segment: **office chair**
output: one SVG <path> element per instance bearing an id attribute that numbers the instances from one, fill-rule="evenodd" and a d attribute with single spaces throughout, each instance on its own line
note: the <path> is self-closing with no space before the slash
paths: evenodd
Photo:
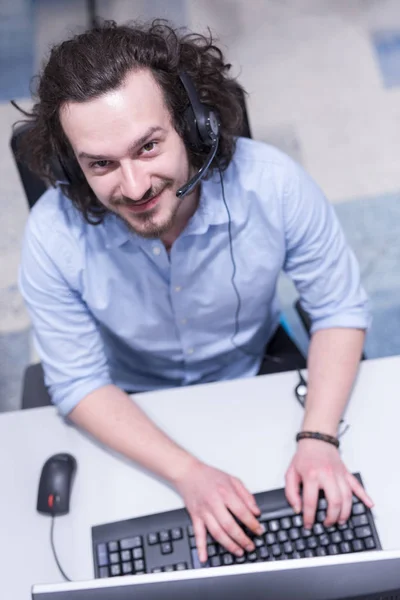
<path id="1" fill-rule="evenodd" d="M 28 122 L 14 126 L 10 142 L 10 146 L 13 154 L 30 209 L 32 208 L 37 201 L 47 189 L 47 185 L 36 175 L 30 171 L 24 163 L 20 153 L 21 149 L 21 142 L 24 135 L 31 126 Z M 22 400 L 22 409 L 51 405 L 51 401 L 50 396 L 44 382 L 44 374 L 42 365 L 39 363 L 27 366 L 24 374 Z M 242 129 L 238 134 L 243 137 L 252 138 L 245 100 L 243 93 L 240 97 L 244 117 Z M 302 308 L 299 300 L 295 303 L 295 308 L 307 333 L 309 334 L 311 324 L 310 319 L 306 313 Z M 281 324 L 290 337 L 290 330 L 283 316 Z"/>

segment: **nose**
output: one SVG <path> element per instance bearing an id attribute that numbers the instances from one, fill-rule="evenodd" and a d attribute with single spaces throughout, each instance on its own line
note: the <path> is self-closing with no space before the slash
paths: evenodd
<path id="1" fill-rule="evenodd" d="M 121 195 L 130 198 L 135 201 L 140 201 L 151 186 L 151 179 L 150 175 L 142 165 L 135 164 L 131 160 L 126 163 L 121 163 L 120 168 L 120 191 Z"/>

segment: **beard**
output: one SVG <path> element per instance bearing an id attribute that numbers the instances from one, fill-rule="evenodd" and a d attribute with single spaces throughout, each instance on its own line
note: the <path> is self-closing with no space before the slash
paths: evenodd
<path id="1" fill-rule="evenodd" d="M 126 197 L 121 197 L 114 200 L 111 205 L 111 209 L 118 218 L 123 221 L 130 231 L 146 239 L 158 239 L 169 231 L 173 225 L 179 208 L 179 202 L 176 198 L 176 203 L 168 203 L 167 198 L 161 198 L 156 206 L 148 210 L 142 212 L 134 213 L 129 218 L 120 212 L 119 208 L 133 206 L 143 204 L 165 191 L 173 193 L 173 180 L 165 180 L 156 187 L 153 187 L 148 190 L 139 201 L 134 201 L 130 198 Z"/>

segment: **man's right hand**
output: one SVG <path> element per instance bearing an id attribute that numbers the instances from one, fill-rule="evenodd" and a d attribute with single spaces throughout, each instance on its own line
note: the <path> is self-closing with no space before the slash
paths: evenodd
<path id="1" fill-rule="evenodd" d="M 207 560 L 207 545 L 206 538 L 208 530 L 212 537 L 230 552 L 238 556 L 242 556 L 245 550 L 250 552 L 254 550 L 254 544 L 237 523 L 232 515 L 256 535 L 260 535 L 265 531 L 256 518 L 261 513 L 252 494 L 247 490 L 239 479 L 194 459 L 190 465 L 175 483 L 175 487 L 182 497 L 192 520 L 196 541 L 199 559 L 202 563 Z"/>

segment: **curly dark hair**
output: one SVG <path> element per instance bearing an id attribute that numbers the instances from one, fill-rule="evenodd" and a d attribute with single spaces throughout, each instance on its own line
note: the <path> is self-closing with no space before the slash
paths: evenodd
<path id="1" fill-rule="evenodd" d="M 185 140 L 184 112 L 189 103 L 183 86 L 179 82 L 178 74 L 182 69 L 191 77 L 202 102 L 215 107 L 220 119 L 220 140 L 218 152 L 207 176 L 211 176 L 218 163 L 222 170 L 227 169 L 235 150 L 236 138 L 248 125 L 244 111 L 244 90 L 234 78 L 227 75 L 232 65 L 225 62 L 222 51 L 215 45 L 210 30 L 208 37 L 190 32 L 183 28 L 173 28 L 167 21 L 158 19 L 146 24 L 117 25 L 114 21 L 107 21 L 52 48 L 48 61 L 38 78 L 37 99 L 31 114 L 31 124 L 23 140 L 22 151 L 28 166 L 37 176 L 54 186 L 57 178 L 51 168 L 50 156 L 58 156 L 62 163 L 73 166 L 74 177 L 72 185 L 62 185 L 62 190 L 89 223 L 100 224 L 108 210 L 97 200 L 76 160 L 71 146 L 60 124 L 60 110 L 67 102 L 84 102 L 98 97 L 122 85 L 127 74 L 134 69 L 149 68 L 162 91 L 176 131 Z M 198 169 L 204 162 L 208 149 L 196 150 L 186 144 L 190 164 Z"/>

